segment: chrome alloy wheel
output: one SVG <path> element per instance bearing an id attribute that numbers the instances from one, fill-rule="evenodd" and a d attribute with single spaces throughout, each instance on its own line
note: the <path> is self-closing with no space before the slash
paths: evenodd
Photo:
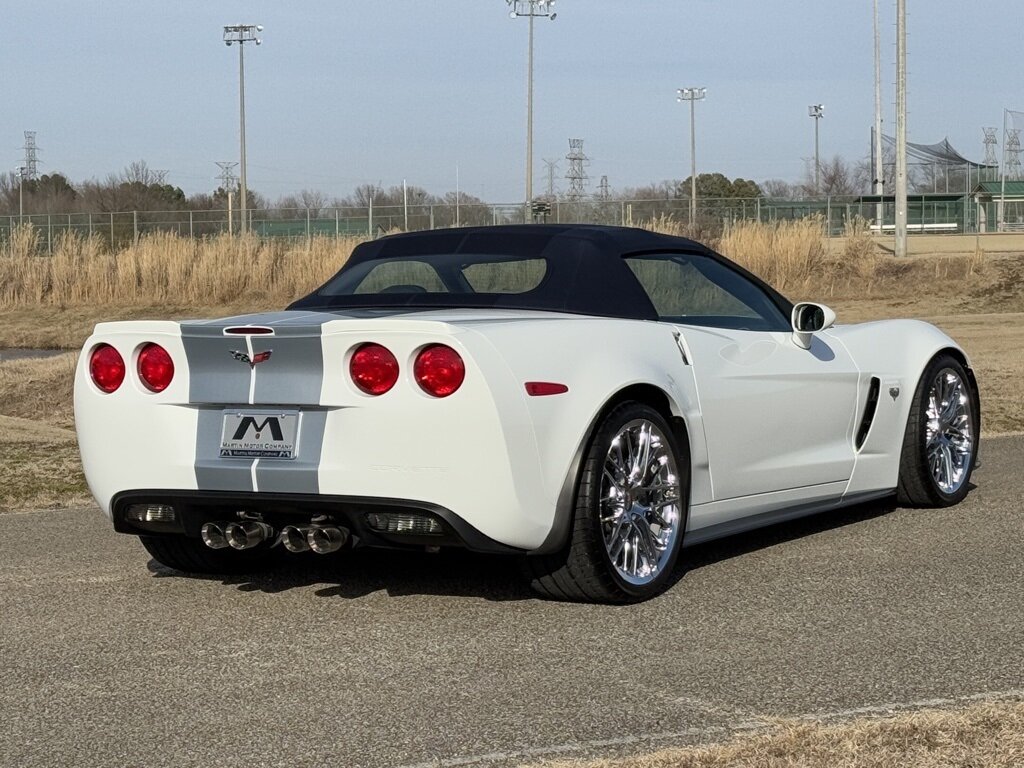
<path id="1" fill-rule="evenodd" d="M 619 577 L 631 585 L 643 586 L 656 579 L 672 556 L 679 536 L 683 512 L 677 463 L 669 442 L 658 427 L 647 419 L 634 419 L 623 426 L 611 442 L 604 462 L 600 501 L 600 523 L 607 554 Z"/>
<path id="2" fill-rule="evenodd" d="M 935 377 L 928 394 L 924 440 L 928 466 L 936 485 L 943 493 L 952 494 L 959 490 L 969 474 L 975 446 L 974 426 L 972 422 L 970 394 L 959 374 L 948 368 L 943 368 Z"/>

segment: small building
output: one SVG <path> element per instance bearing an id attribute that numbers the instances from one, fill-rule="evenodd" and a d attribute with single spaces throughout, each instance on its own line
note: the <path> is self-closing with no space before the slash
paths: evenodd
<path id="1" fill-rule="evenodd" d="M 972 194 L 977 214 L 977 231 L 981 233 L 1003 231 L 1024 231 L 1024 180 L 1006 180 L 1005 182 L 997 181 L 985 181 L 978 184 Z"/>

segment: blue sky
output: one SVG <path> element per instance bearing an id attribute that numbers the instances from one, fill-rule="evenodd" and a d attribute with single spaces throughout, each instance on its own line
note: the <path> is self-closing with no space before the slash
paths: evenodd
<path id="1" fill-rule="evenodd" d="M 151 0 L 2 0 L 0 64 L 0 168 L 20 165 L 23 130 L 37 130 L 42 172 L 62 171 L 74 180 L 101 177 L 141 158 L 189 193 L 214 189 L 217 160 L 238 160 L 237 51 L 221 43 L 223 23 L 263 23 L 264 44 L 246 48 L 249 185 L 272 199 L 307 187 L 341 197 L 361 183 L 415 184 L 437 193 L 454 189 L 457 164 L 463 190 L 492 202 L 515 201 L 524 195 L 526 20 L 510 20 L 504 0 L 344 0 L 291 3 L 235 0 L 158 2 Z M 592 191 L 603 174 L 614 190 L 689 175 L 688 107 L 675 101 L 676 87 L 706 85 L 708 98 L 697 106 L 698 169 L 751 178 L 798 180 L 813 149 L 813 125 L 806 106 L 822 102 L 821 155 L 866 156 L 873 113 L 872 1 L 864 0 L 557 0 L 558 20 L 536 24 L 535 189 L 546 187 L 542 158 L 565 158 L 569 137 L 584 137 Z M 1001 126 L 1003 107 L 1024 109 L 1024 70 L 1019 53 L 1024 6 L 1017 0 L 909 0 L 909 140 L 929 143 L 945 137 L 970 158 L 982 158 L 982 126 Z M 880 0 L 883 47 L 883 112 L 889 133 L 893 132 L 895 0 Z M 560 160 L 558 184 L 564 190 L 567 161 Z"/>

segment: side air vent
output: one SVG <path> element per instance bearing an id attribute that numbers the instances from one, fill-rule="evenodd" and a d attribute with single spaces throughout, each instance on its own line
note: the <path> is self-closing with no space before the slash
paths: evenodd
<path id="1" fill-rule="evenodd" d="M 856 449 L 860 450 L 865 442 L 870 430 L 876 411 L 880 388 L 880 380 L 876 377 L 872 377 L 863 416 L 858 431 L 856 438 Z"/>
<path id="2" fill-rule="evenodd" d="M 225 328 L 223 332 L 226 335 L 274 335 L 273 328 L 260 326 L 236 326 Z"/>

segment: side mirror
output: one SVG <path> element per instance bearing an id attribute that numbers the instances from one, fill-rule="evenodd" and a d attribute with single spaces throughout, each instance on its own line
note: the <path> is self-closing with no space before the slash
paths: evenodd
<path id="1" fill-rule="evenodd" d="M 791 318 L 794 343 L 805 349 L 810 349 L 813 334 L 831 327 L 837 318 L 835 312 L 825 305 L 809 302 L 801 302 L 794 306 Z"/>

